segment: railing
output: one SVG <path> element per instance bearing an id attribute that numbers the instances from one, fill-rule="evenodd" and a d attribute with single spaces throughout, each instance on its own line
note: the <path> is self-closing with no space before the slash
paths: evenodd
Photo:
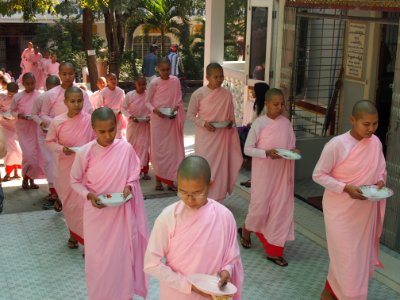
<path id="1" fill-rule="evenodd" d="M 230 90 L 233 96 L 233 99 L 235 111 L 236 124 L 242 124 L 243 116 L 243 110 L 245 98 L 245 92 L 246 86 L 245 82 L 244 67 L 245 62 L 223 62 L 224 73 L 225 79 L 223 84 L 226 88 Z"/>

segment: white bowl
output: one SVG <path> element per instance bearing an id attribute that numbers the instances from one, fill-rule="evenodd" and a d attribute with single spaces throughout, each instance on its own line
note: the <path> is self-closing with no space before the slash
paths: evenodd
<path id="1" fill-rule="evenodd" d="M 363 185 L 365 186 L 360 186 L 360 189 L 363 195 L 364 196 L 368 199 L 372 201 L 377 201 L 385 199 L 390 197 L 393 196 L 394 192 L 390 189 L 386 187 L 381 188 L 383 189 L 377 189 L 379 188 L 375 185 Z"/>
<path id="2" fill-rule="evenodd" d="M 32 119 L 32 115 L 31 114 L 27 114 L 23 116 L 28 120 L 31 120 Z"/>
<path id="3" fill-rule="evenodd" d="M 177 114 L 177 111 L 174 111 L 173 108 L 169 108 L 165 107 L 163 108 L 159 108 L 159 111 L 166 116 L 170 116 L 169 117 L 173 116 Z"/>
<path id="4" fill-rule="evenodd" d="M 151 119 L 148 117 L 134 117 L 137 121 L 137 122 L 141 123 L 142 122 L 147 122 Z"/>
<path id="5" fill-rule="evenodd" d="M 276 149 L 278 155 L 285 159 L 292 160 L 298 160 L 302 158 L 302 156 L 296 152 L 292 151 L 293 150 L 283 149 Z"/>
<path id="6" fill-rule="evenodd" d="M 4 113 L 3 114 L 3 118 L 9 120 L 14 120 L 15 118 L 10 112 L 6 112 Z"/>
<path id="7" fill-rule="evenodd" d="M 110 193 L 99 196 L 101 203 L 109 207 L 113 207 L 118 206 L 126 202 L 132 198 L 132 197 L 131 193 L 125 200 L 123 197 L 123 193 Z"/>
<path id="8" fill-rule="evenodd" d="M 218 283 L 220 279 L 216 276 L 205 274 L 192 274 L 187 277 L 188 281 L 198 288 L 202 292 L 209 294 L 213 296 L 224 296 L 233 295 L 237 293 L 237 288 L 232 283 L 228 282 L 227 285 L 222 288 L 219 288 Z"/>
<path id="9" fill-rule="evenodd" d="M 211 125 L 216 128 L 224 128 L 228 127 L 231 123 L 230 121 L 222 121 L 218 122 L 210 122 Z"/>
<path id="10" fill-rule="evenodd" d="M 74 152 L 78 152 L 81 147 L 68 147 L 70 150 Z"/>

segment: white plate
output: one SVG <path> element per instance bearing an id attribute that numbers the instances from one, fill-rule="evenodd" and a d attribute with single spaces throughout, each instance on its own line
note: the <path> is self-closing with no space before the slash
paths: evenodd
<path id="1" fill-rule="evenodd" d="M 132 197 L 131 193 L 125 200 L 123 197 L 123 193 L 108 193 L 110 194 L 106 194 L 99 196 L 101 203 L 109 207 L 118 206 L 126 202 L 132 198 Z"/>
<path id="2" fill-rule="evenodd" d="M 363 196 L 364 196 L 368 199 L 373 201 L 377 201 L 385 199 L 389 197 L 393 196 L 394 192 L 390 189 L 386 187 L 381 188 L 380 191 L 376 185 L 363 185 L 365 186 L 360 186 L 360 190 L 362 191 Z"/>
<path id="3" fill-rule="evenodd" d="M 31 120 L 32 119 L 32 115 L 31 114 L 27 114 L 23 116 L 28 120 Z"/>
<path id="4" fill-rule="evenodd" d="M 225 128 L 229 126 L 231 122 L 229 121 L 222 121 L 218 122 L 211 122 L 210 124 L 216 128 Z"/>
<path id="5" fill-rule="evenodd" d="M 74 152 L 78 152 L 81 147 L 67 147 Z"/>
<path id="6" fill-rule="evenodd" d="M 9 120 L 14 120 L 15 118 L 10 112 L 6 112 L 4 113 L 3 114 L 3 118 Z"/>
<path id="7" fill-rule="evenodd" d="M 151 119 L 148 117 L 134 117 L 139 123 L 143 122 L 147 122 Z"/>
<path id="8" fill-rule="evenodd" d="M 298 160 L 302 158 L 301 155 L 291 150 L 285 149 L 276 149 L 278 155 L 286 159 L 291 160 Z"/>
<path id="9" fill-rule="evenodd" d="M 175 111 L 171 108 L 170 108 L 164 107 L 166 108 L 159 108 L 159 111 L 166 116 L 170 116 L 168 117 L 175 116 L 177 113 L 177 111 Z"/>
<path id="10" fill-rule="evenodd" d="M 211 275 L 205 274 L 192 274 L 187 277 L 188 281 L 192 283 L 195 286 L 201 291 L 208 294 L 216 296 L 220 296 L 233 295 L 237 293 L 237 288 L 233 284 L 229 282 L 226 286 L 220 289 L 218 286 L 219 277 Z"/>

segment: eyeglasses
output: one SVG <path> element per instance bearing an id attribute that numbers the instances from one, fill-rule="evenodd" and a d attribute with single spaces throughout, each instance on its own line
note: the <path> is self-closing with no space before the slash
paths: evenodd
<path id="1" fill-rule="evenodd" d="M 206 195 L 205 193 L 198 193 L 200 192 L 190 194 L 185 192 L 177 192 L 178 197 L 180 197 L 182 199 L 186 199 L 190 197 L 194 198 L 192 199 L 198 200 L 202 199 L 207 196 Z"/>

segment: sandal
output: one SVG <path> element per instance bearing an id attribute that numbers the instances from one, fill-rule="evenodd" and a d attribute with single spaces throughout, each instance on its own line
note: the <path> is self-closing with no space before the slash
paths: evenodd
<path id="1" fill-rule="evenodd" d="M 30 187 L 28 188 L 33 189 L 39 189 L 39 186 L 36 184 L 35 184 L 33 179 L 30 179 L 29 182 Z"/>
<path id="2" fill-rule="evenodd" d="M 21 179 L 21 176 L 17 175 L 15 175 L 11 177 L 13 178 L 11 179 Z"/>
<path id="3" fill-rule="evenodd" d="M 6 174 L 2 179 L 3 182 L 6 182 L 11 181 L 11 178 L 9 174 Z"/>
<path id="4" fill-rule="evenodd" d="M 267 256 L 267 260 L 269 260 L 273 262 L 274 263 L 279 266 L 284 267 L 288 266 L 288 262 L 282 257 L 271 257 Z"/>
<path id="5" fill-rule="evenodd" d="M 238 228 L 238 233 L 240 237 L 240 242 L 243 248 L 248 249 L 250 249 L 252 245 L 251 244 L 251 239 L 248 240 L 243 237 L 242 234 L 243 230 L 242 228 Z"/>
<path id="6" fill-rule="evenodd" d="M 53 208 L 54 208 L 55 200 L 50 197 L 49 197 L 46 202 L 43 203 L 42 208 L 43 210 L 47 210 Z"/>
<path id="7" fill-rule="evenodd" d="M 168 186 L 167 190 L 168 188 L 168 191 L 170 191 L 176 192 L 177 191 L 177 187 L 173 185 L 169 186 Z"/>
<path id="8" fill-rule="evenodd" d="M 57 198 L 54 202 L 54 210 L 57 212 L 61 212 L 62 210 L 62 205 L 61 201 Z"/>
<path id="9" fill-rule="evenodd" d="M 30 187 L 27 179 L 24 179 L 22 183 L 22 189 L 26 190 L 29 189 L 30 189 Z"/>
<path id="10" fill-rule="evenodd" d="M 163 188 L 162 184 L 158 184 L 155 186 L 155 190 L 158 191 L 163 191 L 164 190 L 164 186 Z"/>
<path id="11" fill-rule="evenodd" d="M 250 188 L 251 186 L 251 180 L 246 180 L 248 181 L 241 182 L 240 185 L 246 187 L 246 188 Z"/>
<path id="12" fill-rule="evenodd" d="M 67 243 L 68 248 L 71 249 L 75 249 L 79 248 L 78 242 L 70 238 L 69 239 Z"/>
<path id="13" fill-rule="evenodd" d="M 151 178 L 148 174 L 144 174 L 142 177 L 143 180 L 151 180 Z"/>

